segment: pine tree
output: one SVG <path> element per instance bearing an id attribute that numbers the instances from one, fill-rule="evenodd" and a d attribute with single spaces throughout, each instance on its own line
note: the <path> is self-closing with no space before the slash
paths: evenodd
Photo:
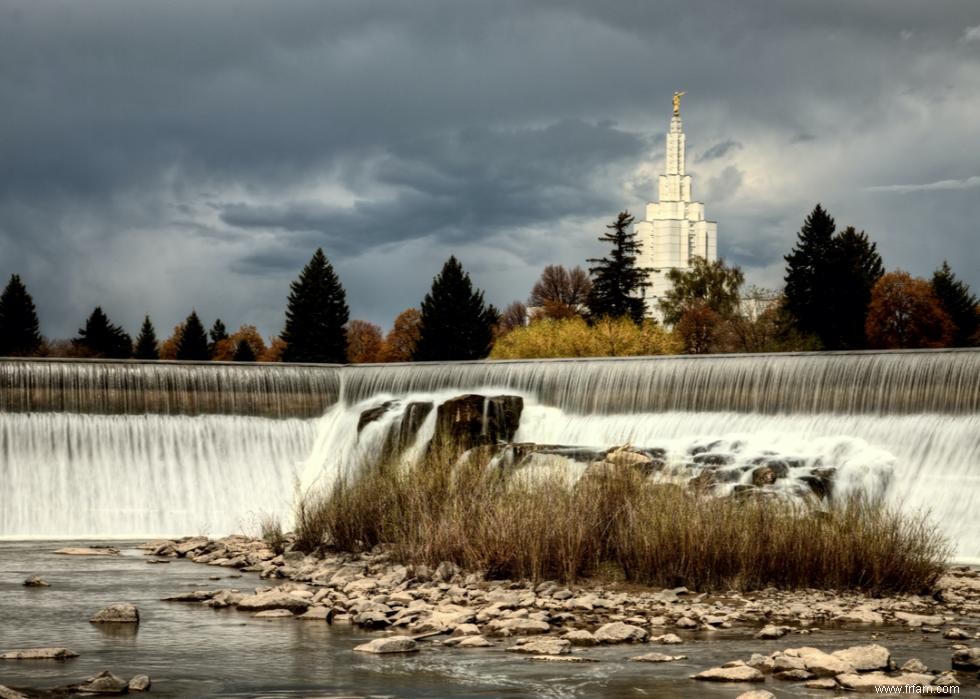
<path id="1" fill-rule="evenodd" d="M 820 336 L 823 346 L 828 349 L 860 349 L 866 347 L 865 328 L 867 314 L 873 288 L 884 273 L 883 263 L 874 243 L 870 241 L 864 231 L 858 232 L 854 227 L 850 226 L 833 236 L 830 255 L 828 278 L 824 279 L 823 304 L 826 309 L 827 326 Z"/>
<path id="2" fill-rule="evenodd" d="M 148 315 L 145 317 L 135 344 L 134 356 L 136 359 L 153 360 L 159 359 L 159 349 L 154 327 Z"/>
<path id="3" fill-rule="evenodd" d="M 176 360 L 205 361 L 210 358 L 207 333 L 195 310 L 186 319 L 180 339 L 177 345 L 176 354 Z"/>
<path id="4" fill-rule="evenodd" d="M 215 320 L 209 333 L 210 340 L 209 347 L 209 353 L 212 358 L 219 342 L 228 339 L 229 335 L 223 322 L 220 318 Z"/>
<path id="5" fill-rule="evenodd" d="M 593 280 L 588 305 L 592 318 L 629 316 L 634 322 L 641 322 L 646 312 L 644 300 L 635 294 L 650 285 L 646 280 L 649 269 L 636 267 L 636 257 L 642 247 L 630 227 L 634 220 L 627 210 L 620 213 L 615 223 L 606 226 L 611 232 L 600 236 L 599 241 L 611 244 L 612 249 L 610 257 L 588 259 L 596 266 L 588 268 Z"/>
<path id="6" fill-rule="evenodd" d="M 250 344 L 244 339 L 240 339 L 237 344 L 232 360 L 236 362 L 256 362 L 256 355 Z"/>
<path id="7" fill-rule="evenodd" d="M 815 335 L 823 341 L 832 322 L 830 316 L 835 309 L 827 307 L 825 294 L 834 281 L 830 276 L 830 260 L 836 226 L 834 220 L 818 203 L 806 219 L 798 235 L 798 240 L 791 253 L 783 258 L 787 261 L 785 296 L 785 309 L 794 319 L 799 330 L 805 334 Z"/>
<path id="8" fill-rule="evenodd" d="M 345 326 L 349 319 L 349 311 L 346 301 L 346 294 L 337 276 L 322 250 L 318 248 L 309 263 L 305 266 L 297 280 L 292 283 L 286 314 L 286 322 L 282 337 L 286 344 L 283 362 L 342 363 L 346 361 L 346 335 Z"/>
<path id="9" fill-rule="evenodd" d="M 451 256 L 434 279 L 430 292 L 425 296 L 421 306 L 420 336 L 412 357 L 417 361 L 468 360 L 484 358 L 489 353 L 492 340 L 492 330 L 498 319 L 498 314 L 492 306 L 485 305 L 483 291 L 474 289 L 469 276 L 455 257 Z"/>
<path id="10" fill-rule="evenodd" d="M 956 326 L 952 345 L 959 347 L 973 346 L 980 342 L 980 306 L 977 298 L 966 283 L 958 279 L 952 271 L 947 261 L 944 261 L 940 269 L 936 270 L 931 281 L 933 289 L 941 304 Z"/>
<path id="11" fill-rule="evenodd" d="M 39 330 L 39 323 L 33 299 L 18 275 L 14 274 L 0 297 L 0 356 L 30 356 L 38 353 L 42 345 L 42 339 Z"/>
<path id="12" fill-rule="evenodd" d="M 86 320 L 85 327 L 79 330 L 79 336 L 72 340 L 73 345 L 94 357 L 113 358 L 128 358 L 132 356 L 132 339 L 122 328 L 111 323 L 109 319 L 102 309 L 97 306 Z"/>

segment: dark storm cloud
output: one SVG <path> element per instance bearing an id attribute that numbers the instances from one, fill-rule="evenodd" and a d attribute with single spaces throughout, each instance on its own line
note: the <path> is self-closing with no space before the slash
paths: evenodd
<path id="1" fill-rule="evenodd" d="M 70 334 L 97 302 L 133 330 L 148 311 L 162 333 L 194 307 L 210 318 L 220 314 L 230 326 L 252 321 L 268 334 L 279 329 L 289 282 L 317 246 L 323 245 L 348 288 L 354 314 L 384 324 L 422 294 L 444 258 L 456 252 L 498 305 L 523 296 L 543 264 L 579 264 L 597 252 L 595 237 L 619 209 L 639 212 L 655 193 L 672 91 L 687 90 L 682 107 L 696 192 L 719 227 L 720 249 L 769 286 L 779 281 L 779 263 L 808 209 L 818 200 L 880 241 L 887 262 L 923 275 L 943 256 L 980 287 L 980 253 L 975 245 L 980 144 L 973 116 L 980 111 L 980 8 L 971 0 L 927 4 L 911 0 L 797 2 L 774 5 L 766 0 L 641 3 L 488 1 L 338 2 L 30 2 L 0 1 L 0 274 L 23 273 L 38 303 L 46 334 Z"/>

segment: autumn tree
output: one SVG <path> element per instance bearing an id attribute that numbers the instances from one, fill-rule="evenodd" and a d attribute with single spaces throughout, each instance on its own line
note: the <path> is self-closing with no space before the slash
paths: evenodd
<path id="1" fill-rule="evenodd" d="M 286 322 L 282 337 L 286 344 L 282 360 L 288 362 L 345 363 L 347 342 L 345 328 L 349 318 L 349 310 L 346 300 L 346 294 L 333 268 L 319 247 L 291 287 L 286 314 Z"/>
<path id="2" fill-rule="evenodd" d="M 407 362 L 412 361 L 419 339 L 421 330 L 421 312 L 416 308 L 409 308 L 400 313 L 395 319 L 392 328 L 385 337 L 380 360 L 384 362 Z"/>
<path id="3" fill-rule="evenodd" d="M 286 346 L 284 341 L 279 337 L 277 336 L 272 338 L 267 348 L 258 358 L 258 362 L 281 362 L 284 351 Z"/>
<path id="4" fill-rule="evenodd" d="M 674 328 L 684 343 L 684 352 L 690 354 L 705 354 L 719 351 L 719 346 L 726 331 L 726 319 L 713 309 L 708 302 L 702 299 L 697 299 L 687 303 Z"/>
<path id="5" fill-rule="evenodd" d="M 215 346 L 211 357 L 217 361 L 255 361 L 255 359 L 249 360 L 236 360 L 235 356 L 238 352 L 240 344 L 244 342 L 249 345 L 252 354 L 254 358 L 262 357 L 267 349 L 263 339 L 256 326 L 244 324 L 235 332 L 218 341 Z"/>
<path id="6" fill-rule="evenodd" d="M 980 303 L 967 284 L 957 278 L 945 260 L 941 267 L 934 272 L 932 279 L 932 287 L 943 308 L 950 317 L 956 328 L 951 345 L 958 347 L 974 346 L 980 343 Z"/>
<path id="7" fill-rule="evenodd" d="M 667 325 L 676 325 L 687 310 L 692 309 L 702 316 L 707 308 L 720 319 L 731 319 L 739 309 L 741 289 L 744 282 L 744 274 L 738 266 L 728 266 L 722 258 L 709 263 L 705 258 L 694 256 L 691 260 L 691 265 L 689 270 L 671 269 L 666 275 L 672 286 L 659 305 Z"/>
<path id="8" fill-rule="evenodd" d="M 586 271 L 577 266 L 569 270 L 561 265 L 547 265 L 534 285 L 528 300 L 528 306 L 534 307 L 537 317 L 563 318 L 581 314 L 586 309 L 592 288 L 592 283 Z"/>
<path id="9" fill-rule="evenodd" d="M 356 319 L 349 322 L 347 326 L 347 358 L 350 363 L 371 363 L 380 362 L 384 343 L 380 327 L 376 324 Z"/>
<path id="10" fill-rule="evenodd" d="M 42 348 L 42 338 L 40 334 L 38 317 L 34 303 L 19 275 L 13 274 L 0 297 L 0 356 L 28 356 L 38 354 Z"/>
<path id="11" fill-rule="evenodd" d="M 132 356 L 132 339 L 122 328 L 111 323 L 101 307 L 97 306 L 87 319 L 84 327 L 79 330 L 79 335 L 72 340 L 77 349 L 87 356 L 109 358 L 128 358 Z"/>
<path id="12" fill-rule="evenodd" d="M 931 284 L 926 280 L 912 277 L 906 272 L 900 270 L 882 275 L 873 289 L 866 322 L 866 331 L 868 342 L 872 347 L 886 349 L 915 348 L 932 348 L 948 346 L 955 334 L 955 325 L 937 297 Z"/>
<path id="13" fill-rule="evenodd" d="M 134 355 L 135 359 L 152 360 L 160 359 L 160 354 L 155 329 L 148 315 L 146 315 L 143 322 L 135 344 Z"/>
<path id="14" fill-rule="evenodd" d="M 195 310 L 194 309 L 184 322 L 182 332 L 176 348 L 176 359 L 187 361 L 205 361 L 210 359 L 210 353 L 207 334 L 203 325 Z"/>
<path id="15" fill-rule="evenodd" d="M 592 318 L 629 316 L 634 322 L 641 322 L 646 312 L 644 300 L 636 295 L 650 285 L 646 280 L 649 269 L 636 267 L 636 260 L 642 246 L 636 239 L 636 234 L 631 228 L 634 218 L 626 211 L 622 211 L 614 223 L 605 227 L 610 230 L 598 239 L 612 247 L 609 257 L 588 259 L 596 265 L 588 269 L 592 278 L 592 288 L 587 301 Z"/>
<path id="16" fill-rule="evenodd" d="M 184 323 L 180 323 L 174 327 L 170 336 L 160 344 L 160 359 L 165 360 L 177 360 L 177 352 L 184 330 Z"/>
<path id="17" fill-rule="evenodd" d="M 467 360 L 485 358 L 491 348 L 492 330 L 499 317 L 495 309 L 484 303 L 483 291 L 474 289 L 470 278 L 456 258 L 451 256 L 433 281 L 431 289 L 422 302 L 419 340 L 413 358 L 418 361 Z"/>

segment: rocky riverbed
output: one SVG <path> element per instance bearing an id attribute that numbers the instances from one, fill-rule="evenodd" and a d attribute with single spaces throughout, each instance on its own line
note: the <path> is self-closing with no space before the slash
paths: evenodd
<path id="1" fill-rule="evenodd" d="M 611 586 L 566 586 L 553 582 L 489 581 L 446 562 L 436 567 L 400 565 L 382 552 L 312 556 L 290 550 L 278 554 L 261 539 L 236 536 L 212 540 L 203 537 L 145 543 L 147 562 L 185 558 L 201 564 L 256 573 L 269 584 L 250 589 L 222 587 L 176 592 L 165 600 L 213 608 L 231 608 L 261 618 L 293 618 L 298 623 L 345 624 L 376 632 L 378 637 L 353 649 L 363 653 L 400 655 L 430 648 L 502 649 L 542 662 L 587 662 L 599 659 L 598 648 L 621 647 L 631 662 L 672 663 L 685 659 L 684 649 L 706 636 L 756 637 L 760 651 L 691 673 L 690 682 L 763 683 L 781 689 L 876 691 L 873 687 L 914 685 L 924 691 L 975 690 L 980 669 L 980 572 L 967 568 L 950 569 L 930 596 L 905 595 L 877 599 L 853 592 L 764 590 L 705 594 L 683 588 L 657 590 Z M 888 640 L 899 638 L 905 648 L 918 645 L 933 658 L 940 648 L 945 661 L 928 663 L 906 650 L 901 656 L 888 650 Z M 867 641 L 843 648 L 831 641 L 841 629 Z"/>

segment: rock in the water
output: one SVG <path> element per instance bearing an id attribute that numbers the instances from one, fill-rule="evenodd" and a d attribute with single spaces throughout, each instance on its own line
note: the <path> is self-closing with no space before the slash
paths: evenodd
<path id="1" fill-rule="evenodd" d="M 486 629 L 486 634 L 492 636 L 533 635 L 548 633 L 550 630 L 550 626 L 547 622 L 525 618 L 514 618 L 510 619 L 496 619 L 489 622 Z"/>
<path id="2" fill-rule="evenodd" d="M 311 606 L 310 600 L 293 596 L 283 592 L 270 591 L 249 596 L 240 600 L 237 607 L 240 611 L 262 611 L 274 609 L 285 609 L 295 613 L 301 613 Z"/>
<path id="3" fill-rule="evenodd" d="M 145 675 L 137 675 L 129 680 L 128 687 L 129 691 L 135 692 L 148 691 L 151 686 L 151 681 L 149 676 Z"/>
<path id="4" fill-rule="evenodd" d="M 622 622 L 612 622 L 603 625 L 595 631 L 594 636 L 598 643 L 604 644 L 643 642 L 648 636 L 648 632 L 642 628 Z"/>
<path id="5" fill-rule="evenodd" d="M 681 655 L 672 656 L 656 652 L 652 652 L 646 654 L 629 658 L 630 661 L 637 662 L 657 663 L 670 662 L 686 659 L 687 656 Z"/>
<path id="6" fill-rule="evenodd" d="M 114 675 L 108 671 L 103 672 L 89 679 L 78 687 L 79 692 L 97 694 L 106 694 L 111 695 L 128 693 L 129 689 L 129 684 L 126 680 Z"/>
<path id="7" fill-rule="evenodd" d="M 577 629 L 566 632 L 562 637 L 570 642 L 573 646 L 592 646 L 596 645 L 597 641 L 594 635 L 589 631 L 582 629 Z"/>
<path id="8" fill-rule="evenodd" d="M 958 650 L 953 653 L 951 663 L 952 669 L 967 672 L 976 671 L 980 670 L 980 647 L 974 647 L 965 649 Z"/>
<path id="9" fill-rule="evenodd" d="M 295 615 L 287 609 L 272 609 L 270 610 L 265 610 L 258 612 L 253 615 L 253 618 L 263 618 L 267 619 L 282 618 L 291 618 Z"/>
<path id="10" fill-rule="evenodd" d="M 853 623 L 882 624 L 884 620 L 880 613 L 866 609 L 855 609 L 835 617 L 839 621 Z"/>
<path id="11" fill-rule="evenodd" d="M 505 649 L 511 652 L 523 653 L 535 655 L 563 655 L 569 653 L 571 648 L 570 642 L 563 639 L 545 638 L 529 640 L 525 643 L 516 645 Z"/>
<path id="12" fill-rule="evenodd" d="M 120 549 L 113 547 L 67 547 L 56 550 L 54 553 L 64 555 L 91 555 L 96 556 L 119 555 Z"/>
<path id="13" fill-rule="evenodd" d="M 858 672 L 868 672 L 878 670 L 887 670 L 889 667 L 890 653 L 888 649 L 878 644 L 871 644 L 862 646 L 856 646 L 833 652 L 832 655 L 848 663 Z"/>
<path id="14" fill-rule="evenodd" d="M 311 607 L 305 612 L 297 616 L 296 618 L 304 621 L 323 621 L 331 623 L 334 612 L 332 608 L 321 606 L 314 606 L 316 607 Z"/>
<path id="15" fill-rule="evenodd" d="M 928 666 L 920 660 L 916 658 L 912 658 L 902 665 L 900 669 L 903 672 L 923 674 L 928 672 L 929 670 Z"/>
<path id="16" fill-rule="evenodd" d="M 577 663 L 585 663 L 598 662 L 594 659 L 579 656 L 557 655 L 539 655 L 529 657 L 528 660 L 532 661 L 543 662 Z"/>
<path id="17" fill-rule="evenodd" d="M 523 407 L 522 397 L 508 395 L 488 396 L 468 394 L 449 399 L 437 408 L 435 433 L 430 443 L 430 449 L 445 449 L 456 455 L 477 446 L 511 441 L 518 428 Z"/>
<path id="18" fill-rule="evenodd" d="M 765 679 L 763 674 L 754 668 L 744 665 L 739 665 L 731 667 L 718 667 L 709 669 L 692 676 L 692 679 L 703 681 L 724 682 L 761 682 Z"/>
<path id="19" fill-rule="evenodd" d="M 675 627 L 682 629 L 695 629 L 699 626 L 697 622 L 690 618 L 685 616 L 686 617 L 682 617 L 675 622 Z"/>
<path id="20" fill-rule="evenodd" d="M 27 699 L 26 695 L 2 685 L 0 685 L 0 699 Z"/>
<path id="21" fill-rule="evenodd" d="M 856 667 L 849 661 L 835 654 L 828 654 L 816 648 L 808 647 L 793 649 L 787 649 L 787 654 L 794 653 L 803 663 L 805 669 L 819 678 L 828 677 L 834 677 L 840 674 L 850 674 L 856 672 Z"/>
<path id="22" fill-rule="evenodd" d="M 943 638 L 950 640 L 968 640 L 971 638 L 970 633 L 958 627 L 954 627 L 947 630 L 943 633 Z"/>
<path id="23" fill-rule="evenodd" d="M 51 585 L 48 582 L 39 576 L 33 575 L 24 580 L 23 585 L 27 587 L 47 587 Z"/>
<path id="24" fill-rule="evenodd" d="M 785 626 L 778 626 L 770 624 L 765 626 L 755 634 L 755 638 L 765 640 L 773 640 L 778 639 L 787 634 L 792 628 Z"/>
<path id="25" fill-rule="evenodd" d="M 481 635 L 475 635 L 473 636 L 465 637 L 455 646 L 459 648 L 479 648 L 492 647 L 494 644 Z"/>
<path id="26" fill-rule="evenodd" d="M 419 650 L 417 642 L 413 638 L 406 636 L 392 636 L 383 638 L 376 639 L 364 644 L 355 647 L 353 651 L 377 654 L 417 652 Z"/>
<path id="27" fill-rule="evenodd" d="M 776 699 L 776 696 L 767 690 L 753 690 L 739 694 L 735 699 Z"/>
<path id="28" fill-rule="evenodd" d="M 129 603 L 118 603 L 101 610 L 90 619 L 91 623 L 122 623 L 139 624 L 139 613 L 137 608 L 133 605 Z"/>
<path id="29" fill-rule="evenodd" d="M 816 689 L 835 689 L 838 685 L 836 679 L 832 678 L 821 678 L 806 682 L 804 686 L 807 688 Z"/>
<path id="30" fill-rule="evenodd" d="M 73 650 L 61 647 L 46 647 L 42 648 L 23 649 L 7 651 L 0 653 L 0 660 L 39 660 L 50 659 L 61 660 L 78 657 L 79 654 Z"/>
<path id="31" fill-rule="evenodd" d="M 930 675 L 907 673 L 892 677 L 882 672 L 871 672 L 864 674 L 844 674 L 837 676 L 836 680 L 841 687 L 848 690 L 864 693 L 881 693 L 881 688 L 888 687 L 926 686 L 930 684 L 934 678 Z"/>
<path id="32" fill-rule="evenodd" d="M 651 643 L 652 642 L 668 645 L 682 644 L 684 640 L 675 634 L 669 633 L 650 638 Z"/>

